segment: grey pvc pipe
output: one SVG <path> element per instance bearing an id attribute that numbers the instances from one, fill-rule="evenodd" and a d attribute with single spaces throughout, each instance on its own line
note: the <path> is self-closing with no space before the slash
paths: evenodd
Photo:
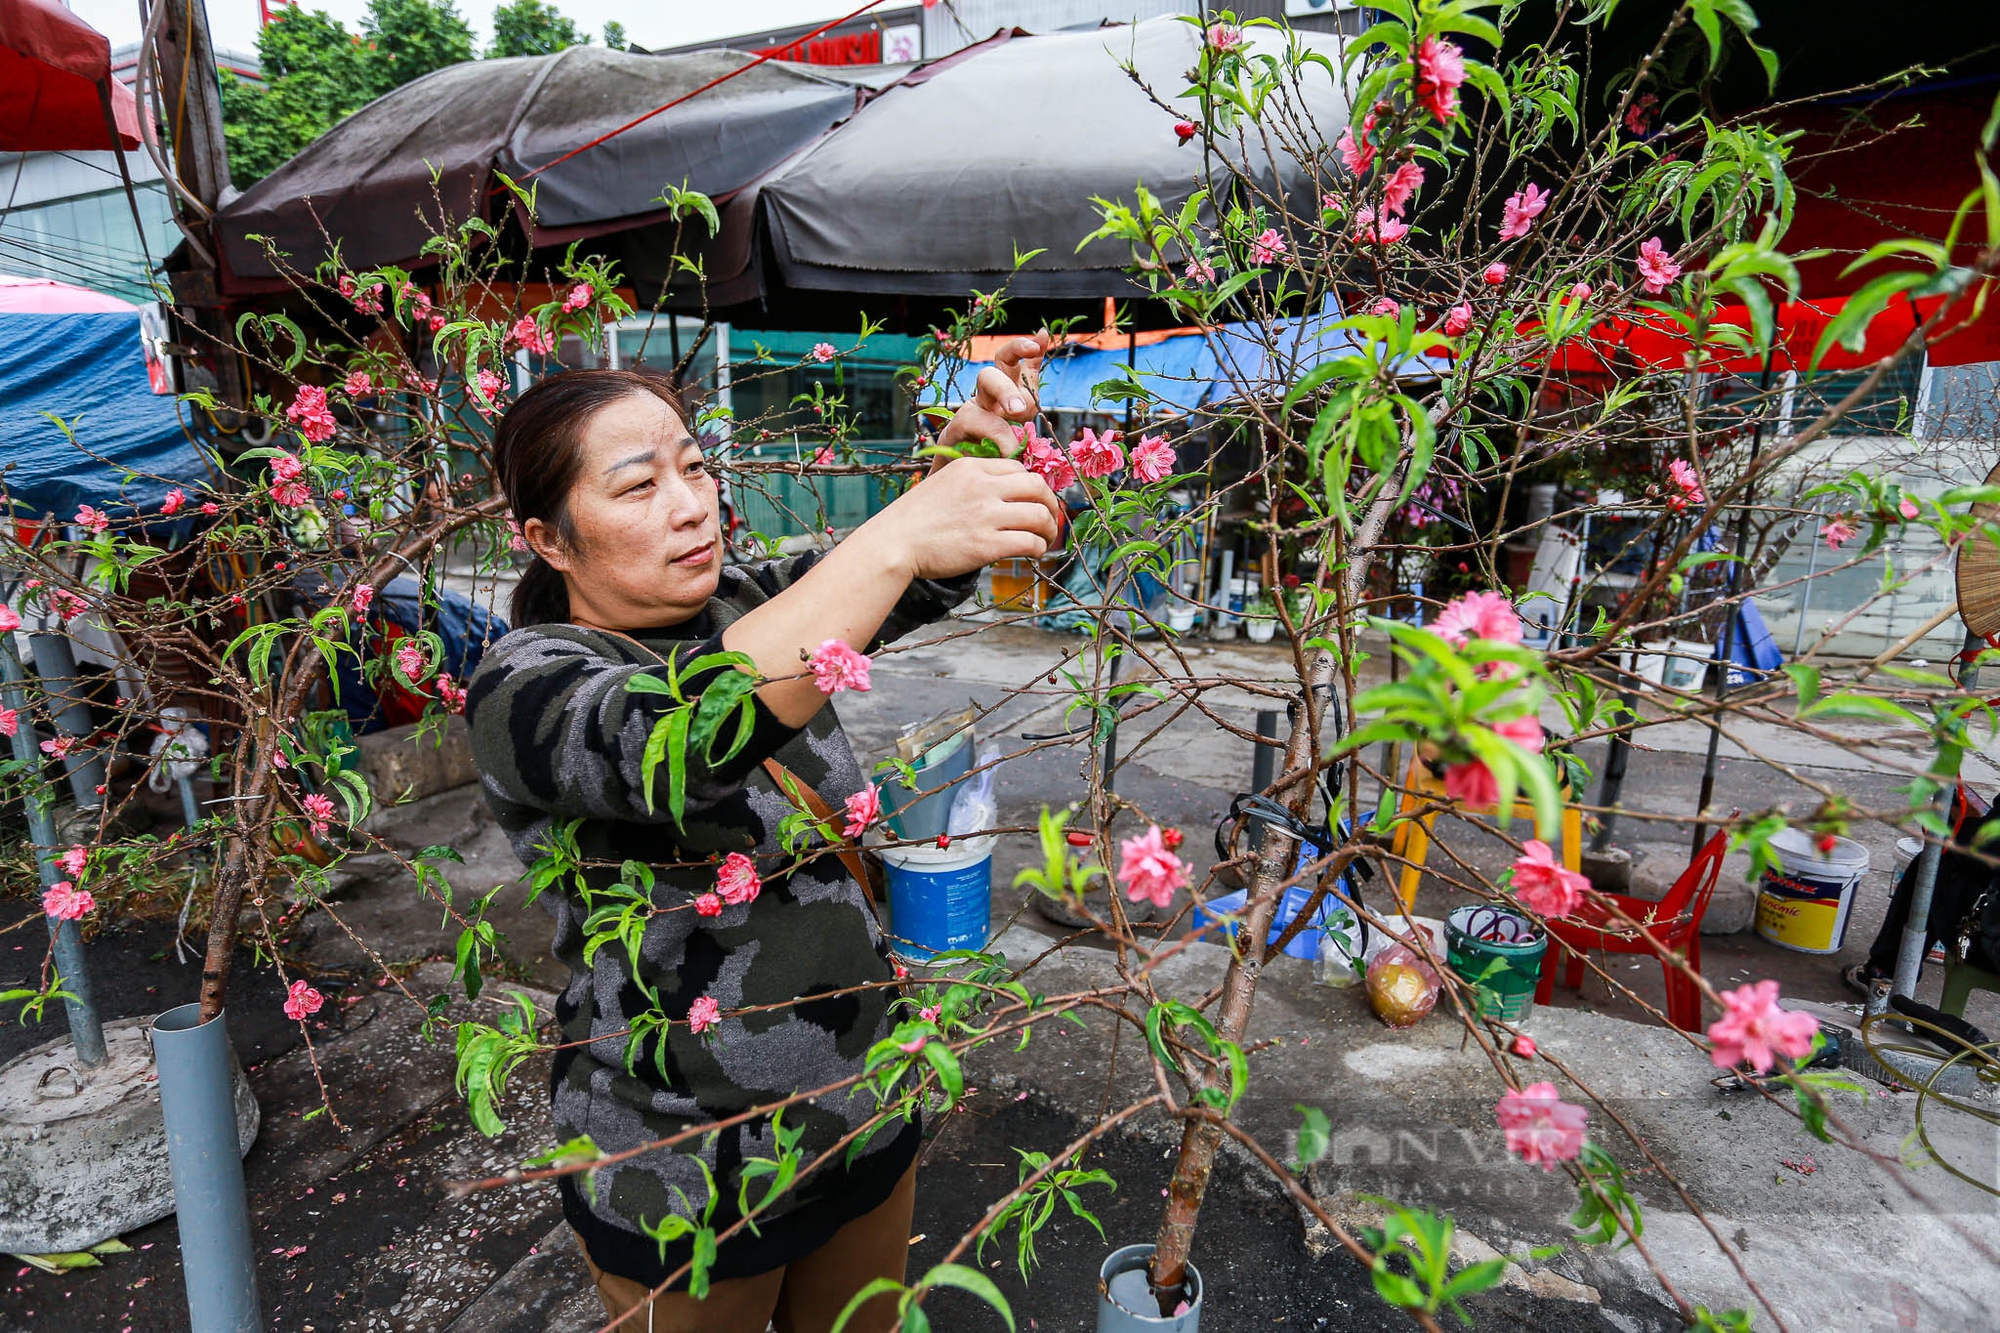
<path id="1" fill-rule="evenodd" d="M 234 1097 L 234 1071 L 223 1014 L 201 1024 L 197 1002 L 162 1013 L 153 1026 L 153 1045 L 166 1136 L 192 1333 L 260 1333 L 263 1329 L 241 1161 Z"/>
<path id="2" fill-rule="evenodd" d="M 1892 989 L 1892 994 L 1914 998 L 1925 953 L 1931 909 L 1942 848 L 1939 839 L 1929 837 L 1921 854 L 1908 913 L 1900 942 Z M 1886 1009 L 1888 997 L 1881 997 L 1881 1006 Z"/>
<path id="3" fill-rule="evenodd" d="M 1187 1264 L 1188 1310 L 1177 1315 L 1161 1317 L 1152 1291 L 1148 1267 L 1155 1248 L 1152 1244 L 1136 1244 L 1115 1250 L 1101 1265 L 1096 1333 L 1198 1333 L 1205 1287 L 1195 1265 Z"/>
<path id="4" fill-rule="evenodd" d="M 83 699 L 74 654 L 68 638 L 58 634 L 36 633 L 29 636 L 37 674 L 53 720 L 60 734 L 80 739 L 90 736 L 95 731 L 87 703 Z M 84 753 L 64 759 L 65 770 L 78 810 L 95 810 L 104 803 L 98 788 L 106 785 L 105 763 L 94 753 Z"/>
<path id="5" fill-rule="evenodd" d="M 72 997 L 64 1001 L 77 1060 L 87 1069 L 103 1065 L 106 1055 L 102 1028 L 77 922 L 48 920 L 62 989 Z M 15 757 L 29 776 L 41 773 L 41 757 L 31 722 L 24 683 L 26 675 L 11 632 L 0 632 L 0 700 L 19 715 L 12 745 Z M 36 849 L 41 886 L 45 889 L 62 880 L 56 857 L 58 844 L 47 787 L 32 779 L 26 785 L 22 798 L 31 840 Z"/>

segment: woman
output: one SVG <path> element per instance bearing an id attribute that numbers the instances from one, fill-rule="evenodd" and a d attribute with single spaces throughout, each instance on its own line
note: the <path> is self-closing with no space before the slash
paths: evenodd
<path id="1" fill-rule="evenodd" d="M 724 569 L 716 487 L 677 395 L 663 379 L 631 371 L 570 371 L 526 391 L 500 422 L 493 444 L 500 481 L 534 559 L 512 601 L 516 629 L 492 647 L 469 688 L 467 711 L 485 796 L 524 862 L 571 820 L 593 893 L 619 881 L 618 865 L 636 860 L 658 871 L 635 976 L 619 943 L 584 958 L 585 897 L 565 880 L 543 895 L 555 917 L 554 951 L 573 974 L 556 1007 L 563 1034 L 552 1077 L 557 1140 L 585 1134 L 612 1153 L 857 1075 L 870 1046 L 890 1031 L 893 987 L 853 990 L 895 976 L 863 890 L 837 855 L 816 855 L 793 871 L 775 833 L 793 806 L 777 789 L 776 766 L 835 810 L 866 781 L 805 659 L 831 639 L 863 651 L 941 616 L 969 593 L 978 569 L 1000 558 L 1040 556 L 1057 538 L 1060 508 L 1045 482 L 1010 458 L 961 458 L 941 466 L 830 551 Z M 803 1333 L 828 1329 L 851 1295 L 875 1277 L 904 1278 L 919 1126 L 898 1120 L 882 1126 L 850 1161 L 845 1144 L 717 1252 L 704 1301 L 677 1289 L 649 1303 L 646 1295 L 690 1259 L 691 1240 L 655 1241 L 667 1213 L 700 1213 L 715 1179 L 717 1232 L 736 1222 L 743 1164 L 780 1155 L 771 1119 L 759 1118 L 598 1170 L 592 1191 L 564 1176 L 562 1202 L 620 1332 Z M 717 763 L 688 747 L 683 820 L 668 814 L 664 772 L 649 803 L 641 773 L 645 742 L 672 698 L 626 690 L 631 679 L 720 650 L 748 655 L 759 679 L 748 743 Z M 1011 342 L 938 438 L 944 446 L 988 438 L 1013 447 L 1012 423 L 1032 420 L 1034 373 L 1045 339 Z M 845 1090 L 786 1108 L 781 1123 L 812 1163 L 874 1114 L 871 1095 Z M 654 1005 L 672 1021 L 627 1060 L 627 1030 Z M 752 898 L 738 867 L 724 881 L 717 870 L 731 852 L 750 856 L 761 884 Z M 880 1333 L 893 1311 L 881 1300 L 856 1333 Z M 730 666 L 685 673 L 689 697 Z M 698 1035 L 711 1004 L 727 1017 Z"/>

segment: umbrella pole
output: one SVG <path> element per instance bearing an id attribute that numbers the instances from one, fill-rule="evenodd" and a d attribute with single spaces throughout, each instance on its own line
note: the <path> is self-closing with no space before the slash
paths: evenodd
<path id="1" fill-rule="evenodd" d="M 1748 465 L 1752 478 L 1742 506 L 1726 592 L 1729 602 L 1715 659 L 1719 672 L 1714 690 L 1718 714 L 1728 692 L 1736 640 L 1741 631 L 1740 603 L 1736 598 L 1749 535 L 1750 512 L 1756 496 L 1755 470 L 1760 456 L 1768 415 L 1766 400 L 1770 386 L 1772 353 L 1767 350 L 1759 382 L 1759 410 Z M 1719 756 L 1720 716 L 1710 727 L 1704 770 L 1699 793 L 1691 855 L 1699 855 L 1707 833 L 1706 816 L 1713 794 Z"/>

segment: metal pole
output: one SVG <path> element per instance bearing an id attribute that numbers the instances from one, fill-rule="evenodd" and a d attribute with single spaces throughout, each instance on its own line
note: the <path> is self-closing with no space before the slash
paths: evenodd
<path id="1" fill-rule="evenodd" d="M 1286 716 L 1280 710 L 1258 710 L 1256 717 L 1256 730 L 1259 737 L 1269 740 L 1272 744 L 1259 744 L 1254 747 L 1251 786 L 1253 792 L 1261 794 L 1267 791 L 1277 776 L 1277 760 L 1282 748 L 1282 738 L 1280 727 Z M 1263 820 L 1252 820 L 1249 825 L 1252 849 L 1260 851 L 1265 825 Z"/>
<path id="2" fill-rule="evenodd" d="M 31 840 L 35 847 L 41 883 L 45 890 L 62 880 L 56 857 L 58 843 L 47 786 L 37 781 L 41 763 L 23 684 L 26 676 L 11 632 L 0 633 L 0 697 L 19 719 L 12 741 L 15 756 L 25 773 L 23 800 Z M 88 1069 L 102 1065 L 106 1057 L 102 1029 L 76 921 L 48 920 L 61 987 L 72 997 L 64 1001 L 78 1062 Z"/>
<path id="3" fill-rule="evenodd" d="M 1802 654 L 1806 625 L 1818 555 L 1819 543 L 1817 538 L 1818 516 L 1814 515 L 1808 526 L 1815 530 L 1808 535 L 1809 559 L 1805 579 L 1801 586 L 1801 604 L 1799 609 L 1793 653 L 1795 659 Z"/>
<path id="4" fill-rule="evenodd" d="M 241 1161 L 242 1146 L 235 1107 L 235 1070 L 223 1015 L 200 1023 L 198 1002 L 163 1013 L 155 1022 L 152 1039 L 174 1191 L 176 1218 L 192 1333 L 260 1333 L 263 1328 Z"/>
<path id="5" fill-rule="evenodd" d="M 80 741 L 86 740 L 95 730 L 82 691 L 71 643 L 65 635 L 35 632 L 28 637 L 42 692 L 58 734 Z M 97 810 L 104 801 L 98 789 L 107 784 L 103 760 L 90 751 L 70 755 L 63 761 L 76 808 L 80 811 Z"/>
<path id="6" fill-rule="evenodd" d="M 1727 696 L 1735 644 L 1741 628 L 1740 602 L 1735 600 L 1749 534 L 1749 507 L 1755 503 L 1756 485 L 1755 470 L 1761 451 L 1768 415 L 1765 402 L 1770 385 L 1772 353 L 1767 351 L 1759 382 L 1759 411 L 1748 465 L 1751 477 L 1740 518 L 1726 592 L 1731 600 L 1727 609 L 1716 659 L 1719 671 L 1715 689 L 1716 702 L 1719 706 Z M 1712 798 L 1719 754 L 1720 730 L 1718 717 L 1716 725 L 1710 728 L 1705 766 L 1698 799 L 1691 855 L 1698 855 L 1704 843 L 1707 831 L 1705 816 Z"/>
<path id="7" fill-rule="evenodd" d="M 1930 913 L 1942 851 L 1942 840 L 1928 836 L 1918 862 L 1917 873 L 1901 939 L 1890 993 L 1914 998 L 1927 945 Z M 1867 1008 L 1871 1014 L 1888 1009 L 1888 995 L 1878 993 L 1870 999 Z M 1939 793 L 1936 805 L 1948 812 L 1951 787 L 1947 786 Z"/>
<path id="8" fill-rule="evenodd" d="M 1590 842 L 1591 851 L 1602 851 L 1610 844 L 1618 814 L 1618 803 L 1621 797 L 1631 746 L 1629 731 L 1620 729 L 1611 736 L 1598 802 L 1603 811 L 1598 829 Z M 1629 686 L 1621 692 L 1620 697 L 1628 717 L 1636 713 L 1637 693 Z"/>

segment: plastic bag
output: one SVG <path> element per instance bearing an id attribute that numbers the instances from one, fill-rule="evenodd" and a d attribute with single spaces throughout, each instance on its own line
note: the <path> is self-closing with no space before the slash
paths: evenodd
<path id="1" fill-rule="evenodd" d="M 974 767 L 979 770 L 962 785 L 953 797 L 947 821 L 947 833 L 955 844 L 959 839 L 991 829 L 998 824 L 997 800 L 994 793 L 994 783 L 1002 749 L 996 744 L 990 744 L 979 749 Z M 989 845 L 995 838 L 990 835 L 966 845 L 968 850 Z"/>
<path id="2" fill-rule="evenodd" d="M 1396 943 L 1380 951 L 1368 965 L 1366 984 L 1371 1005 L 1379 1018 L 1393 1028 L 1409 1027 L 1422 1020 L 1436 1006 L 1442 982 L 1430 964 L 1409 945 Z"/>

